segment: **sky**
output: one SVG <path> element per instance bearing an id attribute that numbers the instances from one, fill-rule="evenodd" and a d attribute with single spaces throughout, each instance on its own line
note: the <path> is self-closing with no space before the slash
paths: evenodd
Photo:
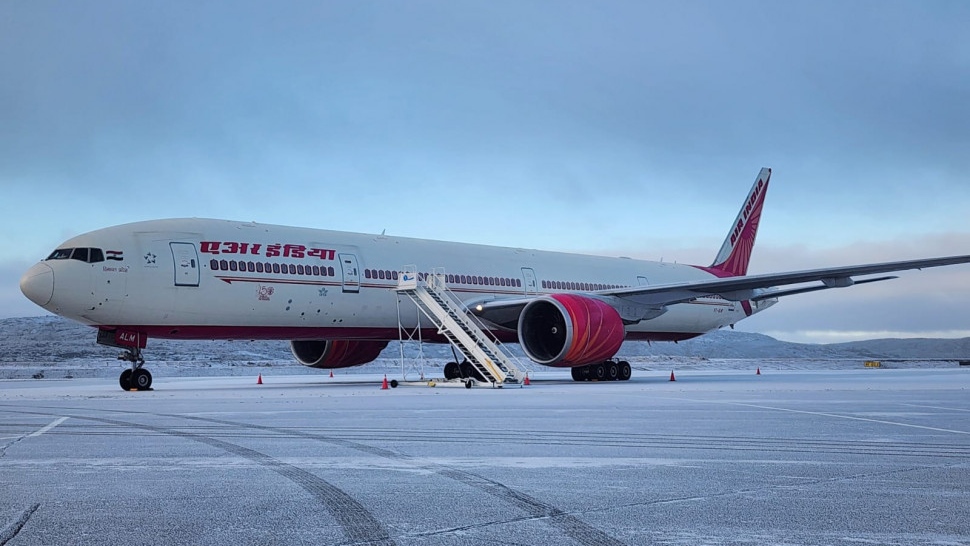
<path id="1" fill-rule="evenodd" d="M 210 217 L 522 247 L 710 264 L 760 167 L 770 166 L 774 173 L 749 273 L 970 253 L 970 32 L 970 3 L 959 1 L 629 1 L 265 1 L 76 2 L 9 0 L 0 6 L 0 317 L 45 314 L 18 292 L 20 274 L 70 236 L 114 224 L 165 217 Z M 738 328 L 796 341 L 824 342 L 889 336 L 970 337 L 970 265 L 906 273 L 899 280 L 786 298 L 774 308 L 738 324 Z"/>

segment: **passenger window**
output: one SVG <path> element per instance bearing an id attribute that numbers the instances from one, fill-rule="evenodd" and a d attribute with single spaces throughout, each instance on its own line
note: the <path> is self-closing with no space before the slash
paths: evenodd
<path id="1" fill-rule="evenodd" d="M 219 269 L 219 265 L 218 260 L 214 259 L 210 259 L 210 269 L 213 270 L 217 270 Z"/>

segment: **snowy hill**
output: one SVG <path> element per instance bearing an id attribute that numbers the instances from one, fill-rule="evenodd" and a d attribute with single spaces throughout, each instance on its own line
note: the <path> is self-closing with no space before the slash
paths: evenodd
<path id="1" fill-rule="evenodd" d="M 797 359 L 882 360 L 901 359 L 948 360 L 970 359 L 970 339 L 887 339 L 823 345 L 784 342 L 761 334 L 722 330 L 680 343 L 662 343 L 626 342 L 621 350 L 623 357 L 682 357 L 694 359 Z M 57 362 L 95 360 L 113 360 L 120 350 L 95 344 L 95 330 L 58 317 L 57 316 L 0 319 L 0 362 L 11 363 Z M 286 341 L 176 341 L 151 339 L 146 352 L 148 360 L 169 362 L 200 361 L 222 364 L 237 362 L 293 361 Z M 447 346 L 429 344 L 424 346 L 425 355 L 432 358 L 450 358 L 451 352 Z M 399 349 L 396 343 L 391 343 L 381 357 L 392 359 L 399 357 Z M 514 352 L 522 354 L 517 346 L 512 346 Z"/>

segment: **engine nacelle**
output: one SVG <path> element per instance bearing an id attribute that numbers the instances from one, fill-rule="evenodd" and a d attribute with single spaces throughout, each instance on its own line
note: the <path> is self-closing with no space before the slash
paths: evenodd
<path id="1" fill-rule="evenodd" d="M 523 350 L 530 359 L 544 365 L 560 367 L 574 367 L 603 361 L 615 355 L 619 349 L 625 336 L 623 322 L 615 309 L 604 301 L 572 294 L 555 294 L 535 299 L 525 306 L 520 315 L 518 325 L 518 338 Z"/>
<path id="2" fill-rule="evenodd" d="M 329 369 L 350 367 L 365 364 L 376 359 L 389 342 L 385 341 L 334 340 L 295 340 L 290 342 L 292 355 L 304 366 Z"/>

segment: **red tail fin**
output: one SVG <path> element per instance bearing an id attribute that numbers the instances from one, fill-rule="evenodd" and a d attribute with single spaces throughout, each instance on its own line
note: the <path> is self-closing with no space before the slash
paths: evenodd
<path id="1" fill-rule="evenodd" d="M 763 206 L 769 183 L 771 172 L 771 168 L 762 168 L 750 191 L 717 256 L 709 269 L 721 276 L 746 276 L 760 221 Z"/>

